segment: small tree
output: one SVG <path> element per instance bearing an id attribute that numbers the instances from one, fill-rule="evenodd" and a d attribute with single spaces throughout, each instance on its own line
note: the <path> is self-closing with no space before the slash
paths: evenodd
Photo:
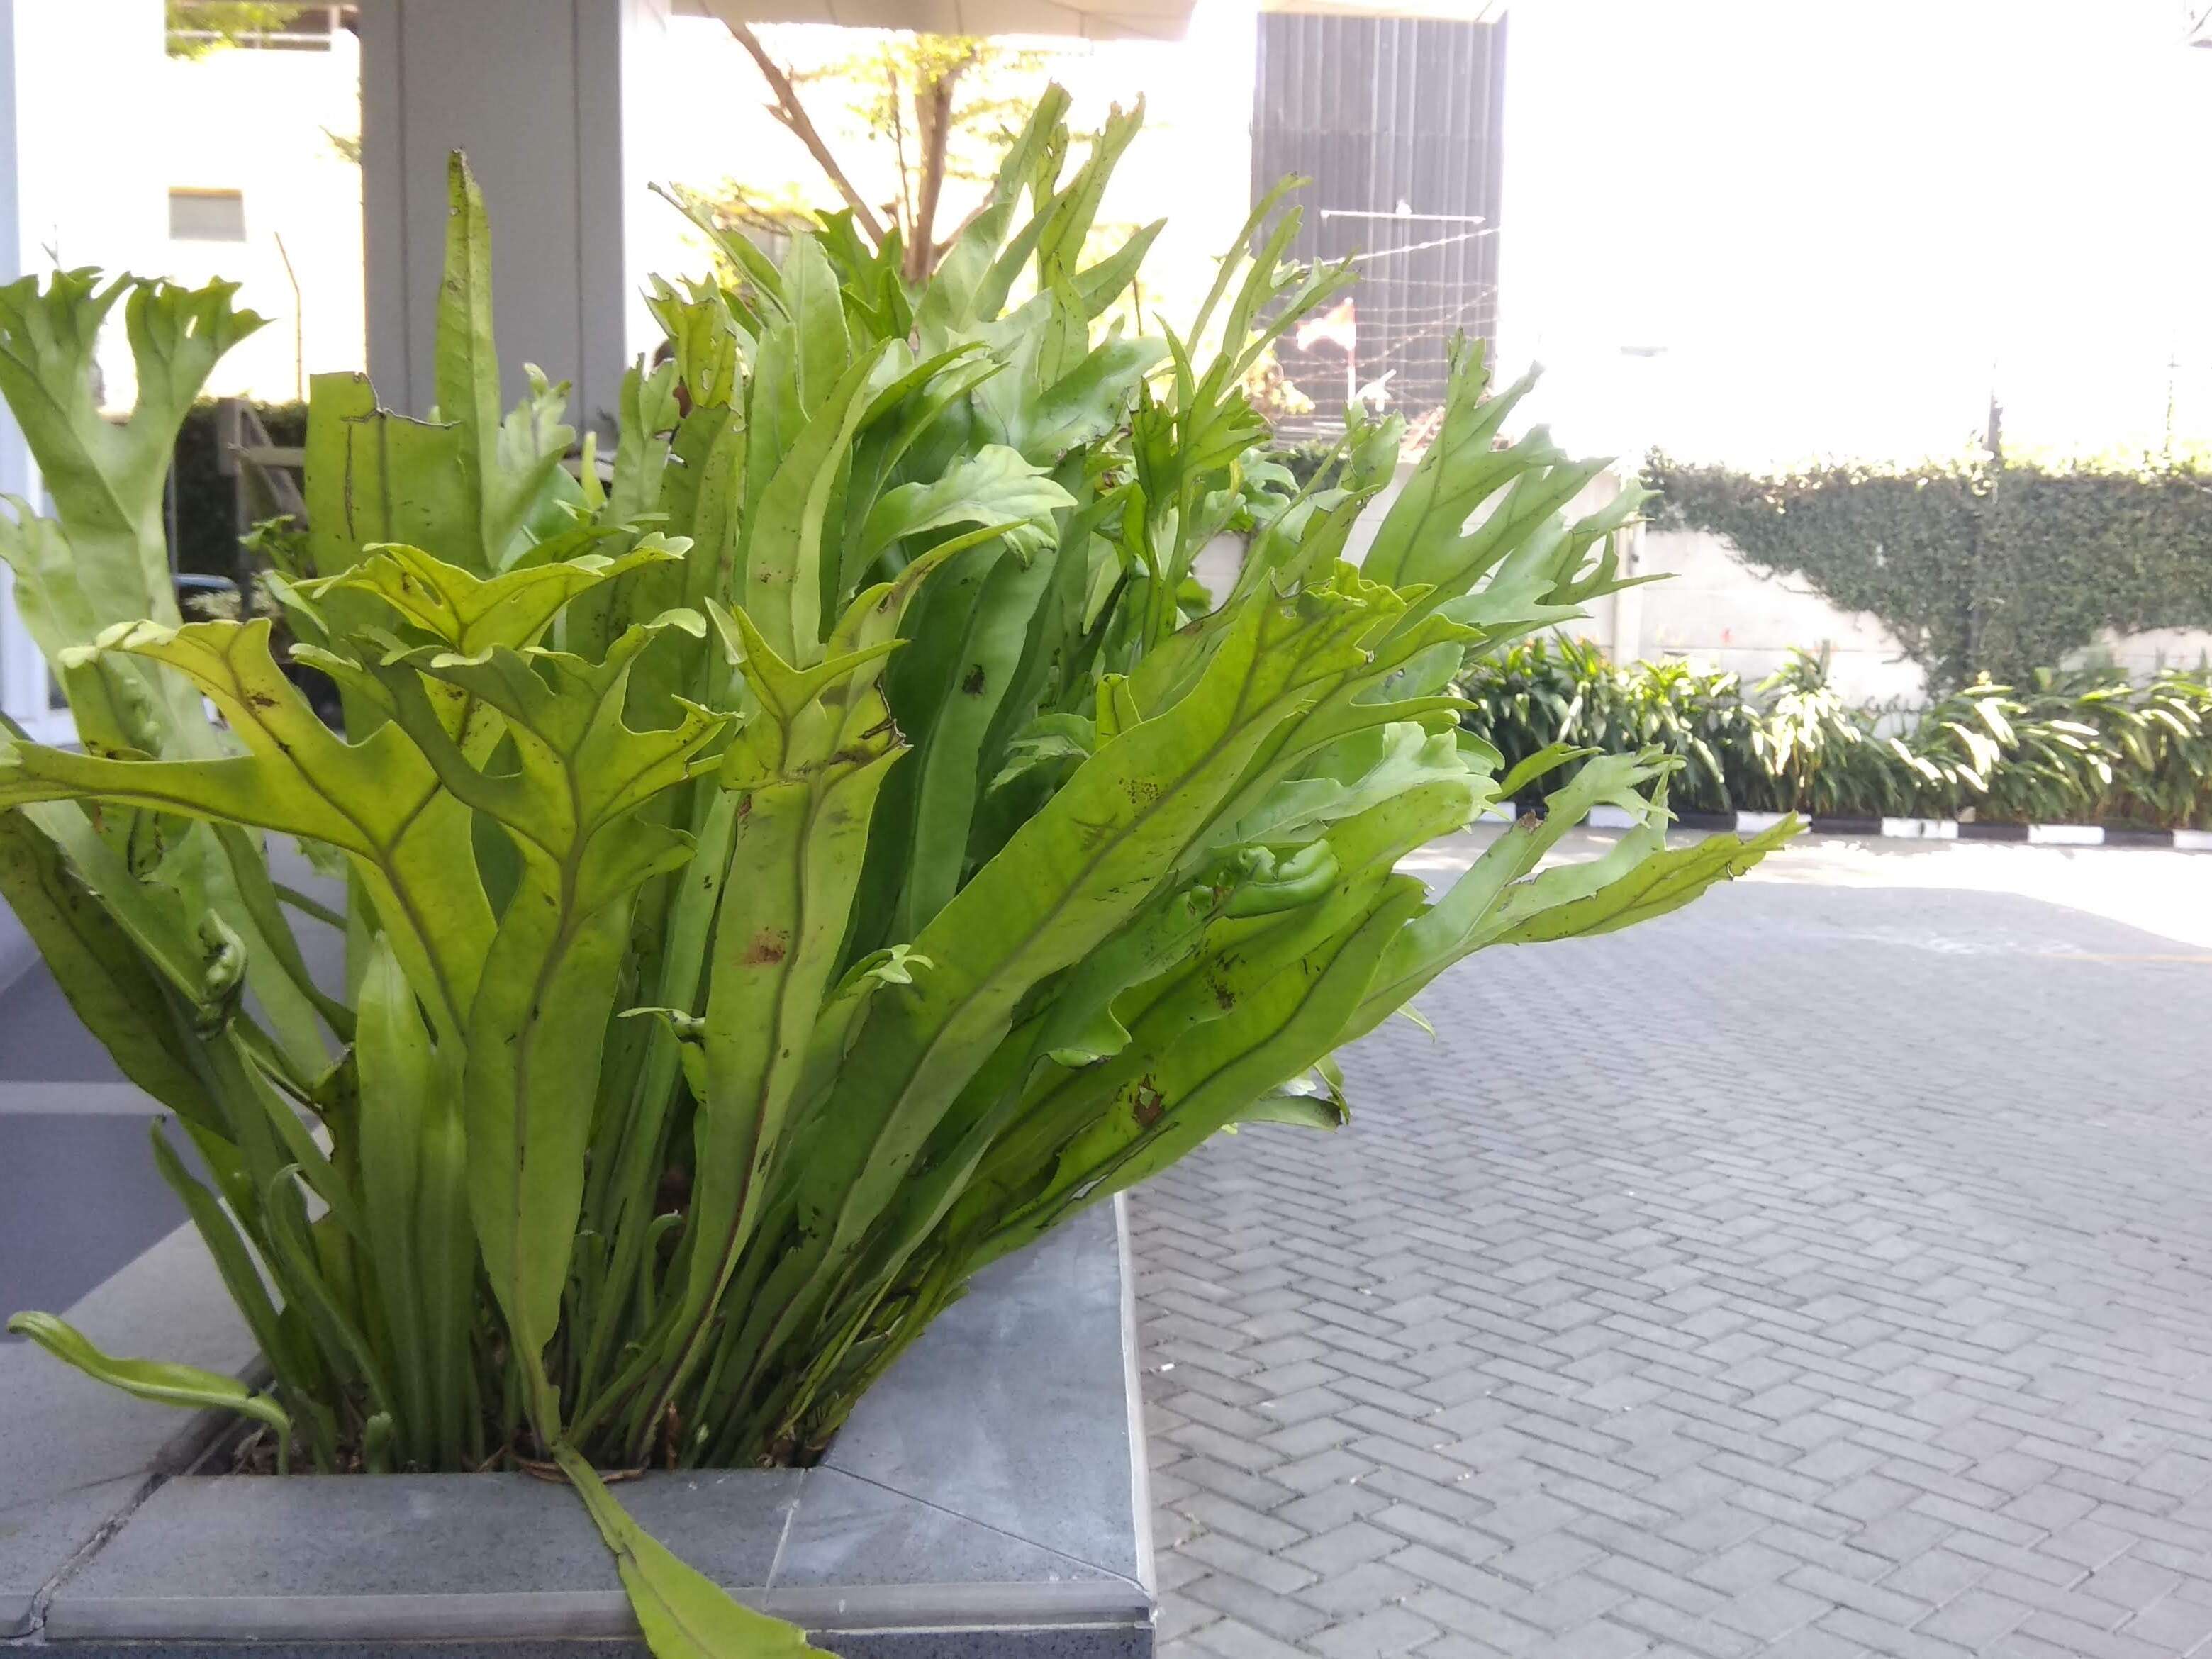
<path id="1" fill-rule="evenodd" d="M 910 283 L 925 280 L 988 198 L 979 192 L 975 208 L 940 235 L 938 230 L 947 183 L 983 185 L 1046 82 L 1046 58 L 979 37 L 908 34 L 891 36 L 877 49 L 800 72 L 778 62 L 749 26 L 739 23 L 732 31 L 756 62 L 773 95 L 768 111 L 799 139 L 853 216 L 855 228 L 878 251 L 896 239 L 902 275 Z M 774 191 L 732 181 L 708 201 L 722 216 L 749 228 L 785 234 L 810 225 L 812 216 L 803 190 L 790 186 Z M 854 95 L 848 106 L 889 157 L 871 156 L 873 165 L 848 168 L 824 136 L 800 91 L 805 85 L 842 85 Z M 888 199 L 875 202 L 863 185 L 887 173 L 893 189 Z"/>

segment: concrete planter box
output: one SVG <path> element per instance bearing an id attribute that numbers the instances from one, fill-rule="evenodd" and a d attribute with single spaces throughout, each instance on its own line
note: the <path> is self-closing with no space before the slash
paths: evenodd
<path id="1" fill-rule="evenodd" d="M 619 1487 L 622 1501 L 655 1535 L 744 1600 L 806 1626 L 818 1645 L 852 1659 L 1146 1659 L 1153 1652 L 1152 1561 L 1125 1240 L 1118 1207 L 1100 1209 L 982 1276 L 863 1402 L 820 1468 L 652 1474 Z M 258 1654 L 271 1659 L 475 1659 L 546 1655 L 603 1659 L 645 1655 L 611 1562 L 573 1494 L 523 1475 L 234 1477 L 191 1474 L 224 1425 L 131 1401 L 16 1341 L 0 1347 L 0 1639 L 74 1659 Z M 195 1237 L 180 1231 L 101 1284 L 70 1312 L 103 1346 L 244 1374 L 255 1355 Z"/>

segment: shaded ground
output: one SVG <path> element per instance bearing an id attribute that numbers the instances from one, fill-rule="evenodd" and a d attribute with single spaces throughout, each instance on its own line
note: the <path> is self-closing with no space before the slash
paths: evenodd
<path id="1" fill-rule="evenodd" d="M 159 1107 L 125 1081 L 100 1044 L 85 1030 L 5 904 L 0 901 L 0 1319 L 27 1308 L 58 1312 L 187 1219 L 181 1204 L 158 1176 L 147 1135 Z M 342 983 L 342 941 L 329 929 L 303 928 L 302 951 L 322 983 Z M 280 878 L 331 902 L 342 902 L 342 890 L 316 877 L 296 854 L 281 847 L 275 855 Z M 189 1164 L 194 1158 L 180 1134 L 174 1137 Z"/>
<path id="2" fill-rule="evenodd" d="M 1618 936 L 1478 957 L 1423 997 L 1438 1040 L 1395 1022 L 1354 1056 L 1355 1124 L 1335 1137 L 1259 1129 L 1217 1142 L 1134 1197 L 1167 1659 L 1487 1654 L 2182 1656 L 2212 1636 L 2212 860 L 2109 849 L 1901 848 L 1822 842 L 1683 913 Z"/>
<path id="3" fill-rule="evenodd" d="M 154 1103 L 125 1084 L 103 1049 L 86 1033 L 52 979 L 34 967 L 0 992 L 0 1319 L 27 1308 L 58 1312 L 185 1220 L 182 1206 L 156 1174 L 147 1143 Z"/>

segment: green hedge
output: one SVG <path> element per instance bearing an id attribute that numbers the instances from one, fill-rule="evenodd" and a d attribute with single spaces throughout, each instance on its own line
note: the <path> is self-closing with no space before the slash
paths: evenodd
<path id="1" fill-rule="evenodd" d="M 1749 689 L 1731 673 L 1703 672 L 1677 660 L 1614 665 L 1597 647 L 1572 638 L 1536 636 L 1481 663 L 1461 679 L 1467 729 L 1499 749 L 1508 767 L 1556 741 L 1617 754 L 1656 745 L 1686 760 L 1671 791 L 1678 811 L 1790 811 L 1832 817 L 1960 817 L 2013 823 L 2098 823 L 2152 828 L 2212 828 L 2212 671 L 2167 670 L 2140 687 L 2107 672 L 2037 672 L 2019 690 L 1982 679 L 1917 713 L 1846 703 L 1828 683 L 1822 658 L 1797 652 L 1782 671 Z"/>
<path id="2" fill-rule="evenodd" d="M 1982 673 L 2017 683 L 2094 641 L 2100 631 L 2212 626 L 2212 473 L 2193 465 L 2156 464 L 2136 469 L 1980 461 L 1894 470 L 1846 465 L 1768 477 L 1676 462 L 1656 452 L 1647 461 L 1646 482 L 1662 495 L 1652 513 L 1659 527 L 1698 528 L 1726 538 L 1754 569 L 1799 576 L 1841 608 L 1871 613 L 1888 627 L 1937 692 L 1963 687 Z"/>

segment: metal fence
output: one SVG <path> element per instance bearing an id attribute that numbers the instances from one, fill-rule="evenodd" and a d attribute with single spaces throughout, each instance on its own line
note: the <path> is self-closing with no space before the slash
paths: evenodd
<path id="1" fill-rule="evenodd" d="M 1340 431 L 1343 406 L 1353 396 L 1418 421 L 1442 404 L 1447 342 L 1455 331 L 1495 339 L 1505 26 L 1498 22 L 1273 14 L 1261 17 L 1253 125 L 1254 198 L 1287 173 L 1310 176 L 1305 220 L 1291 252 L 1301 259 L 1356 258 L 1364 280 L 1344 303 L 1297 329 L 1277 353 L 1285 377 L 1315 406 L 1311 415 L 1285 416 L 1279 424 L 1293 435 Z"/>

